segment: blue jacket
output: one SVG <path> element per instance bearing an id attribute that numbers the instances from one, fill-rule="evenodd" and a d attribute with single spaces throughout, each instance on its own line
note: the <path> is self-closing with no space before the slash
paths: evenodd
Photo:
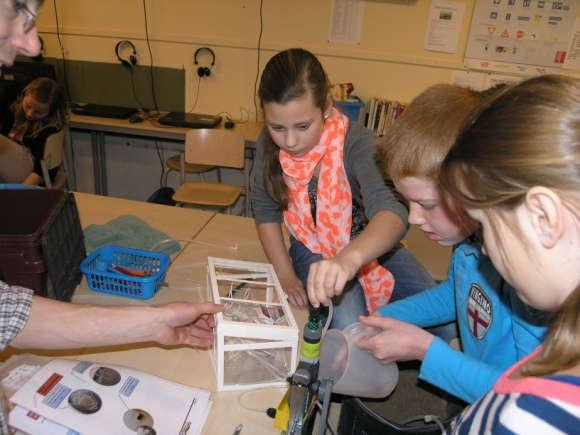
<path id="1" fill-rule="evenodd" d="M 463 352 L 456 350 L 436 336 L 427 351 L 420 370 L 420 378 L 470 403 L 487 393 L 503 371 L 535 349 L 541 342 L 545 333 L 544 316 L 521 302 L 513 290 L 499 275 L 491 262 L 476 245 L 464 242 L 456 247 L 452 257 L 447 280 L 426 291 L 380 308 L 379 313 L 384 316 L 426 327 L 457 321 Z"/>

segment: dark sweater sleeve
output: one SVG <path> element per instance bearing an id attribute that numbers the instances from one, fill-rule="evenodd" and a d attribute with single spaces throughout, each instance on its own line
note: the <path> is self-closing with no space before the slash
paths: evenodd
<path id="1" fill-rule="evenodd" d="M 376 149 L 375 145 L 376 139 L 371 131 L 358 126 L 352 126 L 347 135 L 344 152 L 345 166 L 351 185 L 353 196 L 360 200 L 364 207 L 366 217 L 370 220 L 379 211 L 390 211 L 398 215 L 406 226 L 408 221 L 408 211 L 406 207 L 397 197 L 392 186 L 384 180 L 375 160 Z"/>
<path id="2" fill-rule="evenodd" d="M 254 158 L 253 172 L 250 196 L 256 224 L 267 223 L 277 223 L 282 222 L 282 213 L 279 205 L 267 193 L 265 188 L 263 175 L 264 166 L 264 145 L 267 140 L 268 136 L 266 129 L 264 129 L 257 140 L 256 151 Z"/>
<path id="3" fill-rule="evenodd" d="M 14 123 L 14 116 L 12 111 L 9 106 L 0 110 L 1 112 L 0 119 L 0 134 L 5 135 L 3 136 L 8 136 L 12 127 Z"/>

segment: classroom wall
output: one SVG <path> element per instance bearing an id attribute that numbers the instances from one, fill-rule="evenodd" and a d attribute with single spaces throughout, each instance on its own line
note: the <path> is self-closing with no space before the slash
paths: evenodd
<path id="1" fill-rule="evenodd" d="M 185 83 L 184 109 L 193 110 L 196 91 L 199 85 L 198 99 L 194 111 L 209 113 L 229 112 L 236 119 L 253 117 L 255 112 L 253 95 L 256 76 L 270 57 L 281 49 L 298 46 L 311 50 L 319 56 L 333 82 L 353 82 L 358 95 L 365 99 L 376 95 L 407 102 L 431 84 L 450 81 L 453 69 L 463 69 L 463 56 L 474 0 L 465 0 L 465 17 L 456 54 L 449 54 L 424 51 L 423 45 L 430 0 L 366 0 L 362 40 L 359 45 L 328 43 L 328 36 L 331 8 L 331 0 L 264 0 L 262 11 L 263 29 L 259 67 L 257 46 L 260 27 L 260 0 L 202 0 L 61 0 L 57 2 L 60 36 L 66 60 L 118 65 L 118 73 L 125 73 L 114 55 L 114 47 L 120 39 L 129 39 L 136 44 L 140 65 L 149 66 L 150 58 L 145 36 L 143 3 L 146 8 L 151 48 L 154 66 L 183 70 Z M 38 25 L 46 46 L 46 56 L 60 58 L 61 52 L 56 32 L 54 2 L 45 2 Z M 197 66 L 193 64 L 193 53 L 199 46 L 209 46 L 216 52 L 216 63 L 211 76 L 200 80 L 195 73 Z M 209 55 L 204 51 L 198 58 L 205 67 L 209 62 Z M 139 80 L 147 80 L 146 74 L 139 74 Z M 138 88 L 147 89 L 141 82 Z"/>

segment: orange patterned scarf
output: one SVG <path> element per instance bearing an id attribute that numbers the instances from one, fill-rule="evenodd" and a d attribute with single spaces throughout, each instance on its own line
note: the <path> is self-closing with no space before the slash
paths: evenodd
<path id="1" fill-rule="evenodd" d="M 343 149 L 348 125 L 348 118 L 333 108 L 331 117 L 325 120 L 324 127 L 319 143 L 304 156 L 294 157 L 280 149 L 279 157 L 285 182 L 288 188 L 288 208 L 284 213 L 285 222 L 291 234 L 311 251 L 320 254 L 325 258 L 333 258 L 349 243 L 352 223 L 352 193 L 344 165 Z M 388 303 L 394 287 L 394 279 L 391 273 L 379 264 L 376 259 L 361 268 L 357 275 L 365 294 L 367 309 L 372 313 L 378 308 Z M 308 192 L 308 185 L 320 162 L 319 179 L 317 189 L 316 225 L 312 217 Z"/>

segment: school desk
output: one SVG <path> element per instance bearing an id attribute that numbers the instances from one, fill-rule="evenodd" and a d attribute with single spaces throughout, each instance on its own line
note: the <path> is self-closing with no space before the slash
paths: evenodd
<path id="1" fill-rule="evenodd" d="M 173 262 L 166 277 L 166 283 L 152 299 L 144 301 L 107 295 L 89 290 L 84 279 L 75 291 L 72 302 L 111 305 L 156 305 L 180 300 L 201 301 L 206 299 L 206 262 L 208 256 L 259 261 L 266 261 L 258 239 L 253 219 L 214 213 L 192 209 L 173 207 L 75 192 L 82 227 L 92 224 L 102 224 L 120 215 L 130 213 L 141 218 L 154 227 L 181 241 L 183 251 L 172 255 Z M 162 347 L 153 343 L 63 351 L 22 351 L 10 349 L 0 353 L 0 361 L 16 354 L 29 353 L 55 357 L 65 357 L 128 366 L 183 384 L 210 390 L 214 402 L 203 430 L 203 434 L 231 434 L 240 422 L 243 426 L 241 434 L 262 435 L 280 433 L 273 428 L 273 420 L 265 414 L 246 410 L 239 403 L 240 399 L 248 407 L 265 409 L 269 407 L 276 407 L 285 392 L 285 388 L 273 388 L 251 391 L 215 392 L 216 381 L 209 351 L 185 347 Z M 302 326 L 307 315 L 306 311 L 294 310 L 297 321 Z"/>
<path id="2" fill-rule="evenodd" d="M 80 131 L 89 132 L 91 136 L 92 159 L 94 179 L 95 193 L 101 195 L 107 195 L 107 172 L 106 139 L 107 135 L 152 139 L 177 143 L 183 145 L 186 131 L 189 129 L 162 125 L 153 119 L 148 119 L 138 123 L 131 123 L 126 119 L 117 119 L 79 115 L 71 113 L 69 123 L 71 131 Z M 262 122 L 245 122 L 236 124 L 234 128 L 244 136 L 246 143 L 246 164 L 244 170 L 244 176 L 245 188 L 249 187 L 250 168 L 256 141 L 263 126 Z M 72 147 L 67 147 L 67 165 L 68 169 L 75 168 L 71 152 Z M 74 174 L 69 174 L 69 185 L 72 190 L 76 188 Z M 246 215 L 249 215 L 249 204 L 246 200 Z M 224 128 L 222 123 L 218 128 Z"/>
<path id="3" fill-rule="evenodd" d="M 146 301 L 106 295 L 89 290 L 84 279 L 75 291 L 72 302 L 111 305 L 149 305 L 162 304 L 180 300 L 201 301 L 206 299 L 206 261 L 208 256 L 265 262 L 266 258 L 257 235 L 253 219 L 186 208 L 173 207 L 83 193 L 75 193 L 81 221 L 83 228 L 91 224 L 102 224 L 123 214 L 134 214 L 181 243 L 183 251 L 172 255 L 173 262 L 166 277 L 166 283 L 152 299 Z M 247 407 L 265 410 L 269 407 L 276 407 L 285 392 L 286 388 L 272 388 L 251 391 L 215 392 L 216 381 L 209 351 L 184 347 L 162 347 L 152 343 L 63 351 L 31 351 L 35 354 L 56 357 L 67 357 L 128 366 L 188 385 L 211 390 L 214 403 L 203 430 L 203 434 L 231 434 L 239 423 L 243 425 L 242 434 L 276 434 L 272 420 L 263 413 L 246 410 L 240 405 L 240 401 Z M 305 323 L 308 313 L 304 310 L 292 309 L 299 327 Z M 12 355 L 32 352 L 9 349 L 0 353 L 0 361 Z"/>

